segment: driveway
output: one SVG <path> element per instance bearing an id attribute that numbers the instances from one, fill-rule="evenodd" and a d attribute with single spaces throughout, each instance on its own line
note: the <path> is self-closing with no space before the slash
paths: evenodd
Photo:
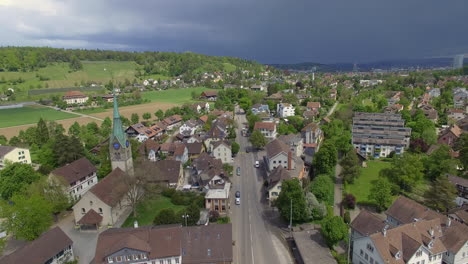
<path id="1" fill-rule="evenodd" d="M 343 192 L 343 180 L 340 175 L 341 173 L 342 168 L 337 162 L 335 169 L 335 179 L 336 179 L 334 187 L 334 215 L 337 216 L 341 216 L 341 203 L 343 198 L 342 194 Z"/>

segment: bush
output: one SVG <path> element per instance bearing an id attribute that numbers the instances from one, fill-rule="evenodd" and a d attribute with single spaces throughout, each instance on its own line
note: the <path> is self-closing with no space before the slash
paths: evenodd
<path id="1" fill-rule="evenodd" d="M 344 221 L 347 225 L 348 224 L 351 222 L 350 213 L 349 211 L 346 211 L 344 215 Z"/>
<path id="2" fill-rule="evenodd" d="M 225 224 L 230 223 L 230 218 L 228 217 L 219 217 L 217 221 L 218 224 Z"/>
<path id="3" fill-rule="evenodd" d="M 333 200 L 334 184 L 331 177 L 329 175 L 323 174 L 322 175 L 318 175 L 312 182 L 310 189 L 310 190 L 316 197 L 320 202 L 324 202 L 330 205 L 334 204 L 333 203 Z"/>
<path id="4" fill-rule="evenodd" d="M 162 192 L 161 194 L 166 197 L 170 198 L 174 197 L 173 196 L 176 192 L 176 190 L 171 188 L 165 188 Z"/>
<path id="5" fill-rule="evenodd" d="M 331 248 L 335 245 L 340 241 L 346 238 L 348 234 L 348 226 L 344 223 L 343 218 L 342 218 L 338 216 L 332 216 L 323 220 L 321 228 L 321 232 L 324 237 L 326 241 L 328 246 Z"/>
<path id="6" fill-rule="evenodd" d="M 212 222 L 217 222 L 219 217 L 220 216 L 218 211 L 210 211 L 209 214 L 209 221 Z"/>
<path id="7" fill-rule="evenodd" d="M 355 209 L 356 203 L 356 199 L 354 195 L 350 194 L 346 194 L 346 195 L 343 200 L 343 205 L 344 203 L 345 208 L 350 209 Z"/>
<path id="8" fill-rule="evenodd" d="M 156 216 L 153 222 L 156 225 L 175 224 L 180 222 L 176 215 L 175 211 L 172 209 L 168 208 L 166 209 L 162 209 Z"/>

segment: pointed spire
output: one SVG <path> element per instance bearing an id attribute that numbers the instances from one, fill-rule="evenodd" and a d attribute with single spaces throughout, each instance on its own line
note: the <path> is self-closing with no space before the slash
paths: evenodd
<path id="1" fill-rule="evenodd" d="M 113 123 L 112 138 L 116 138 L 119 142 L 122 147 L 125 147 L 126 141 L 126 136 L 123 130 L 123 126 L 122 123 L 118 109 L 118 105 L 117 98 L 114 88 L 113 94 L 114 98 L 113 103 L 114 108 L 113 109 Z M 112 140 L 110 142 L 112 145 Z"/>

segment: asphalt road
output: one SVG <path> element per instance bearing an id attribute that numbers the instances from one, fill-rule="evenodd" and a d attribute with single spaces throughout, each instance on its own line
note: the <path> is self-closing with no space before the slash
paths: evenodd
<path id="1" fill-rule="evenodd" d="M 263 155 L 260 153 L 245 153 L 246 147 L 250 145 L 246 137 L 243 137 L 240 133 L 241 128 L 245 126 L 242 123 L 246 122 L 245 115 L 236 115 L 236 121 L 238 121 L 237 140 L 241 147 L 238 155 L 235 159 L 234 167 L 233 186 L 232 194 L 239 190 L 241 194 L 241 205 L 235 205 L 234 200 L 234 195 L 232 195 L 231 208 L 231 218 L 233 225 L 233 239 L 235 240 L 234 253 L 234 263 L 243 264 L 283 264 L 293 263 L 288 250 L 275 233 L 276 227 L 271 225 L 268 219 L 268 214 L 269 210 L 262 201 L 261 189 L 264 181 L 263 173 L 261 170 L 254 167 L 255 160 L 261 160 Z M 241 167 L 241 176 L 237 176 L 235 172 L 237 167 Z"/>

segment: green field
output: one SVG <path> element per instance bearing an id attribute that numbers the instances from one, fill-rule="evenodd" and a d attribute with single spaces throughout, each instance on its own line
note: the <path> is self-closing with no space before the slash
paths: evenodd
<path id="1" fill-rule="evenodd" d="M 353 184 L 346 184 L 346 192 L 352 194 L 356 197 L 356 201 L 359 202 L 369 203 L 368 195 L 370 194 L 370 190 L 372 186 L 372 182 L 376 180 L 379 176 L 379 173 L 382 169 L 390 167 L 390 162 L 374 161 L 367 161 L 367 168 L 361 168 L 361 174 L 358 179 L 355 180 Z"/>
<path id="2" fill-rule="evenodd" d="M 0 72 L 0 79 L 7 82 L 0 85 L 3 90 L 10 87 L 14 88 L 16 93 L 17 101 L 45 98 L 52 96 L 49 94 L 39 96 L 29 97 L 27 91 L 33 89 L 76 87 L 82 85 L 82 82 L 93 82 L 105 84 L 111 80 L 115 82 L 124 82 L 127 78 L 131 83 L 135 78 L 137 64 L 133 62 L 101 61 L 99 62 L 83 61 L 83 70 L 71 72 L 67 63 L 56 63 L 32 72 Z M 25 82 L 13 84 L 8 83 L 10 81 L 21 77 Z M 41 81 L 40 77 L 47 80 Z"/>
<path id="3" fill-rule="evenodd" d="M 137 205 L 137 218 L 135 219 L 132 214 L 127 218 L 122 227 L 132 227 L 136 219 L 141 227 L 142 226 L 151 225 L 155 217 L 161 209 L 171 208 L 177 211 L 184 208 L 185 206 L 174 205 L 169 198 L 162 196 L 155 196 L 157 197 L 147 198 Z"/>
<path id="4" fill-rule="evenodd" d="M 26 106 L 21 108 L 8 109 L 4 109 L 0 110 L 0 128 L 22 125 L 34 123 L 37 123 L 41 117 L 45 120 L 58 120 L 79 117 L 76 115 L 59 111 L 50 108 L 39 106 Z"/>
<path id="5" fill-rule="evenodd" d="M 152 102 L 159 102 L 168 103 L 181 104 L 193 102 L 195 101 L 192 98 L 192 92 L 195 91 L 198 95 L 202 92 L 210 89 L 203 87 L 197 87 L 195 88 L 189 88 L 171 89 L 159 91 L 151 91 L 142 93 L 142 98 L 150 100 Z"/>

